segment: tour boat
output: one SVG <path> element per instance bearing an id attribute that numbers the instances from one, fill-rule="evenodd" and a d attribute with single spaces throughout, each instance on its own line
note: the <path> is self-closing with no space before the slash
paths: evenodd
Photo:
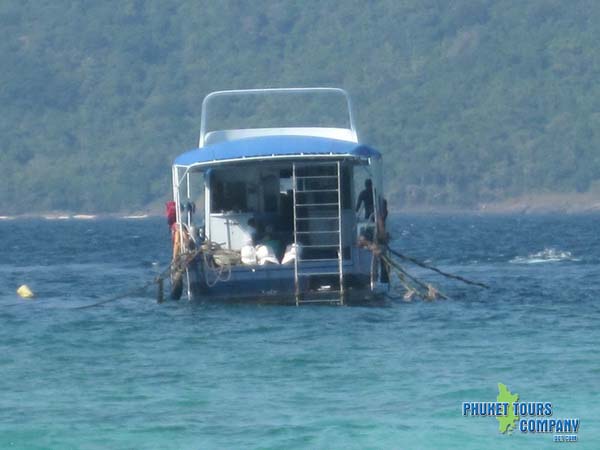
<path id="1" fill-rule="evenodd" d="M 204 98 L 198 147 L 179 155 L 174 161 L 172 169 L 173 191 L 172 211 L 173 255 L 173 269 L 171 295 L 176 298 L 186 291 L 188 299 L 289 302 L 297 305 L 310 302 L 343 303 L 376 299 L 381 290 L 378 259 L 372 244 L 383 238 L 387 208 L 382 189 L 382 158 L 378 151 L 360 142 L 354 123 L 351 100 L 346 91 L 338 88 L 320 87 L 235 90 L 213 92 Z M 332 126 L 321 122 L 247 127 L 234 125 L 212 126 L 212 104 L 218 100 L 237 101 L 244 99 L 284 98 L 290 107 L 295 108 L 297 98 L 308 96 L 324 100 L 323 107 L 332 105 L 325 99 L 335 97 L 342 106 L 345 123 Z"/>

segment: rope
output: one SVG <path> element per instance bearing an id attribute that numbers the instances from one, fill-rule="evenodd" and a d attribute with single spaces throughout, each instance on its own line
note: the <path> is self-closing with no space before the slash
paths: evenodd
<path id="1" fill-rule="evenodd" d="M 77 310 L 81 309 L 85 309 L 94 307 L 106 304 L 123 298 L 132 296 L 136 294 L 143 294 L 147 288 L 156 282 L 156 280 L 152 280 L 141 287 L 126 292 L 110 298 L 90 305 L 83 306 L 72 308 Z"/>
<path id="2" fill-rule="evenodd" d="M 408 281 L 402 273 L 397 271 L 396 274 L 401 284 L 402 284 L 406 291 L 403 297 L 404 301 L 410 301 L 414 295 L 417 291 Z M 392 267 L 386 260 L 382 258 L 381 260 L 387 267 L 388 273 L 392 272 Z"/>
<path id="3" fill-rule="evenodd" d="M 397 262 L 391 259 L 386 251 L 403 260 L 408 261 L 420 267 L 431 270 L 445 277 L 457 280 L 469 285 L 479 286 L 486 289 L 490 289 L 489 285 L 483 283 L 470 280 L 461 276 L 448 273 L 414 258 L 410 257 L 390 248 L 386 245 L 381 246 L 375 243 L 367 242 L 365 246 L 388 267 L 388 273 L 390 268 L 394 268 L 400 282 L 406 290 L 404 299 L 410 301 L 415 294 L 426 300 L 432 300 L 438 298 L 447 299 L 447 297 L 431 284 L 421 282 L 420 280 L 410 274 Z"/>
<path id="4" fill-rule="evenodd" d="M 409 301 L 416 295 L 425 300 L 433 300 L 438 298 L 447 299 L 449 298 L 431 284 L 423 282 L 411 275 L 397 262 L 393 260 L 386 254 L 386 250 L 391 250 L 385 245 L 381 246 L 375 243 L 366 241 L 363 245 L 374 254 L 381 262 L 387 266 L 389 272 L 391 268 L 395 269 L 395 272 L 400 282 L 406 290 L 404 297 L 405 300 Z"/>
<path id="5" fill-rule="evenodd" d="M 231 264 L 225 263 L 219 266 L 219 269 L 212 269 L 213 265 L 209 263 L 207 256 L 221 249 L 219 245 L 211 241 L 207 241 L 201 246 L 190 252 L 182 254 L 177 259 L 173 261 L 160 273 L 150 281 L 140 287 L 133 289 L 127 291 L 104 300 L 88 305 L 76 307 L 71 309 L 85 309 L 103 305 L 120 299 L 138 294 L 143 294 L 148 288 L 154 284 L 159 284 L 158 302 L 162 302 L 162 282 L 168 277 L 175 274 L 180 274 L 184 272 L 192 261 L 200 254 L 202 254 L 206 263 L 205 267 L 209 268 L 216 276 L 215 280 L 211 283 L 205 275 L 207 284 L 211 287 L 215 285 L 220 281 L 229 281 L 232 275 Z M 20 305 L 24 303 L 22 302 L 5 305 L 3 307 Z M 221 276 L 226 272 L 228 273 L 225 277 Z"/>
<path id="6" fill-rule="evenodd" d="M 421 281 L 407 272 L 396 262 L 392 260 L 385 254 L 380 254 L 379 257 L 390 267 L 394 268 L 399 279 L 407 291 L 404 297 L 406 300 L 410 300 L 412 296 L 417 295 L 426 300 L 433 300 L 437 298 L 448 299 L 448 297 L 442 293 L 432 285 Z"/>
<path id="7" fill-rule="evenodd" d="M 132 296 L 136 294 L 143 294 L 148 288 L 154 284 L 159 284 L 159 290 L 162 283 L 162 281 L 174 273 L 182 273 L 198 254 L 202 253 L 203 250 L 201 246 L 200 248 L 188 253 L 180 255 L 181 257 L 176 260 L 171 262 L 162 272 L 153 279 L 142 286 L 117 295 L 108 299 L 103 300 L 90 305 L 83 306 L 72 308 L 75 309 L 86 309 L 106 304 L 123 298 Z"/>
<path id="8" fill-rule="evenodd" d="M 410 262 L 420 267 L 428 269 L 448 278 L 455 279 L 469 285 L 473 285 L 481 287 L 486 289 L 490 289 L 489 285 L 483 283 L 470 280 L 463 277 L 445 272 L 433 266 L 429 265 L 414 258 L 405 255 L 386 246 L 387 250 L 396 256 L 402 259 Z"/>
<path id="9" fill-rule="evenodd" d="M 34 303 L 34 302 L 37 303 L 41 300 L 37 299 L 38 300 L 28 299 L 27 300 L 23 299 L 22 301 L 14 303 L 0 305 L 1 306 L 4 308 L 5 307 L 10 307 L 22 305 L 22 304 L 27 302 Z"/>
<path id="10" fill-rule="evenodd" d="M 225 282 L 230 280 L 232 271 L 231 269 L 231 265 L 227 263 L 222 265 L 220 265 L 218 269 L 213 269 L 213 266 L 208 259 L 206 251 L 205 253 L 203 253 L 205 264 L 205 268 L 208 268 L 215 276 L 214 281 L 210 282 L 208 278 L 208 275 L 205 271 L 205 281 L 208 287 L 214 287 L 219 281 Z M 221 278 L 222 275 L 226 268 L 228 272 L 226 278 Z"/>

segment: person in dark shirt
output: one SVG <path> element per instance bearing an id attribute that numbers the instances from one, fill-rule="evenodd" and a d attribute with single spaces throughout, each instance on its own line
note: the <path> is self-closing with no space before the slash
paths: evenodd
<path id="1" fill-rule="evenodd" d="M 365 219 L 369 219 L 374 211 L 373 199 L 372 180 L 368 178 L 365 182 L 365 189 L 360 192 L 357 203 L 356 208 L 357 213 L 360 209 L 361 206 L 364 202 L 364 215 Z"/>
<path id="2" fill-rule="evenodd" d="M 387 200 L 384 198 L 382 198 L 381 201 L 381 215 L 384 223 L 384 225 L 386 221 L 388 216 L 388 207 Z"/>
<path id="3" fill-rule="evenodd" d="M 279 261 L 281 259 L 284 253 L 284 249 L 280 240 L 274 237 L 274 231 L 272 225 L 267 225 L 265 228 L 265 233 L 261 240 L 260 239 L 260 244 L 271 248 L 271 249 Z"/>

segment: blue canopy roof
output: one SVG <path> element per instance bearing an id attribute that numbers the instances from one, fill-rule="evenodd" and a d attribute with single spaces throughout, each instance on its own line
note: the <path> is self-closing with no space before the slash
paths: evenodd
<path id="1" fill-rule="evenodd" d="M 348 157 L 363 158 L 373 157 L 379 159 L 381 156 L 379 152 L 367 146 L 351 142 L 328 138 L 309 136 L 297 136 L 284 135 L 280 136 L 266 136 L 246 138 L 212 144 L 198 149 L 194 149 L 180 155 L 174 161 L 175 165 L 189 166 L 197 164 L 206 164 L 224 162 L 230 160 L 249 158 L 257 158 L 307 156 L 327 156 L 336 155 Z"/>

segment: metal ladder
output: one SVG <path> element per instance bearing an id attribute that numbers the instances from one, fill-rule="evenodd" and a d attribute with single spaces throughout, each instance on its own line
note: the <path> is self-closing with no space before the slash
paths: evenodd
<path id="1" fill-rule="evenodd" d="M 294 163 L 292 172 L 293 180 L 294 240 L 296 245 L 295 272 L 295 293 L 296 305 L 303 303 L 344 303 L 342 221 L 340 161 L 320 163 Z M 315 268 L 315 263 L 328 265 L 327 270 Z"/>

